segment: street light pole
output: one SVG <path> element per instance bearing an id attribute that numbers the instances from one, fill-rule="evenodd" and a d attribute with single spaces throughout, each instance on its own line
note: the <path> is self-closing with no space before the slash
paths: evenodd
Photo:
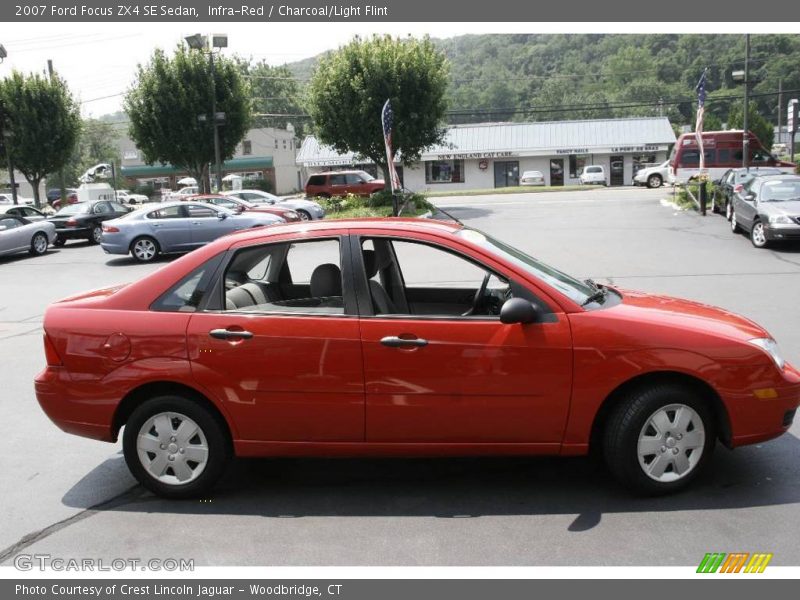
<path id="1" fill-rule="evenodd" d="M 220 145 L 216 104 L 216 92 L 215 73 L 213 48 L 209 48 L 209 63 L 211 79 L 212 106 L 211 115 L 213 127 L 214 140 L 216 184 L 216 190 L 218 193 L 221 189 L 221 181 L 222 177 L 221 172 L 221 166 Z"/>
<path id="2" fill-rule="evenodd" d="M 8 139 L 13 135 L 11 131 L 5 128 L 5 112 L 4 107 L 0 103 L 0 116 L 4 117 L 0 119 L 0 128 L 3 128 L 0 132 L 1 140 L 5 150 L 7 161 L 8 174 L 13 204 L 18 205 L 18 197 L 12 158 L 8 145 Z M 0 43 L 0 64 L 7 56 L 7 52 L 4 46 Z"/>
<path id="3" fill-rule="evenodd" d="M 750 34 L 745 34 L 745 41 L 744 88 L 743 138 L 742 146 L 743 148 L 742 167 L 749 169 L 749 120 L 748 116 L 749 110 L 750 64 Z"/>

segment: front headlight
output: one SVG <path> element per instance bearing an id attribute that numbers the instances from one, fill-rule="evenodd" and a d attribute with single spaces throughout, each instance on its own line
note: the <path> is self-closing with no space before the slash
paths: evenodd
<path id="1" fill-rule="evenodd" d="M 785 215 L 770 215 L 769 218 L 769 224 L 794 224 L 794 221 L 789 217 Z"/>
<path id="2" fill-rule="evenodd" d="M 772 359 L 778 368 L 782 370 L 784 367 L 785 362 L 782 356 L 779 348 L 775 340 L 771 338 L 758 338 L 754 339 L 748 340 L 750 344 L 757 346 L 767 353 Z"/>

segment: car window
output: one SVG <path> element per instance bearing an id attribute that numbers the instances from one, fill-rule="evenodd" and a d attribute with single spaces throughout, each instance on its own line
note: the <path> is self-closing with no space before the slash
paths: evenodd
<path id="1" fill-rule="evenodd" d="M 184 216 L 182 206 L 171 206 L 147 213 L 147 218 L 152 219 L 164 219 L 183 218 Z"/>
<path id="2" fill-rule="evenodd" d="M 344 314 L 344 309 L 339 239 L 325 239 L 291 243 L 276 243 L 240 250 L 234 257 L 224 275 L 225 287 L 225 310 L 239 312 Z"/>
<path id="3" fill-rule="evenodd" d="M 432 287 L 472 289 L 477 291 L 487 271 L 457 255 L 425 244 L 393 240 L 392 244 L 406 288 Z"/>
<path id="4" fill-rule="evenodd" d="M 110 202 L 109 204 L 113 211 L 116 212 L 126 213 L 128 212 L 127 208 L 120 204 L 116 202 Z"/>
<path id="5" fill-rule="evenodd" d="M 324 185 L 325 183 L 325 176 L 323 175 L 315 175 L 310 177 L 308 181 L 308 185 Z"/>
<path id="6" fill-rule="evenodd" d="M 337 174 L 333 175 L 330 175 L 329 179 L 330 185 L 345 185 L 346 181 L 345 175 L 341 174 Z"/>
<path id="7" fill-rule="evenodd" d="M 7 230 L 16 228 L 22 225 L 17 219 L 11 218 L 4 218 L 0 220 L 0 226 L 3 230 Z"/>
<path id="8" fill-rule="evenodd" d="M 240 206 L 237 202 L 226 198 L 222 198 L 216 197 L 218 198 L 212 198 L 207 201 L 213 204 L 225 207 L 230 209 L 235 210 Z"/>
<path id="9" fill-rule="evenodd" d="M 800 179 L 795 180 L 776 180 L 766 181 L 761 187 L 762 194 L 760 200 L 767 202 L 795 201 L 800 200 Z"/>
<path id="10" fill-rule="evenodd" d="M 111 205 L 107 202 L 97 202 L 93 207 L 92 212 L 95 214 L 105 214 L 113 212 Z"/>
<path id="11" fill-rule="evenodd" d="M 90 207 L 87 203 L 83 202 L 78 203 L 69 204 L 58 210 L 56 216 L 63 216 L 79 214 L 85 213 L 89 211 Z"/>
<path id="12" fill-rule="evenodd" d="M 155 301 L 150 308 L 157 311 L 178 312 L 194 312 L 203 300 L 213 281 L 213 276 L 225 254 L 219 254 L 188 274 Z"/>
<path id="13" fill-rule="evenodd" d="M 364 183 L 364 181 L 360 175 L 356 174 L 347 174 L 346 177 L 347 184 L 354 185 L 360 184 Z"/>
<path id="14" fill-rule="evenodd" d="M 23 207 L 25 208 L 19 209 L 23 216 L 42 216 L 40 212 L 32 208 L 27 207 Z"/>
<path id="15" fill-rule="evenodd" d="M 190 218 L 211 218 L 216 217 L 218 213 L 213 209 L 211 207 L 191 204 L 185 207 Z"/>

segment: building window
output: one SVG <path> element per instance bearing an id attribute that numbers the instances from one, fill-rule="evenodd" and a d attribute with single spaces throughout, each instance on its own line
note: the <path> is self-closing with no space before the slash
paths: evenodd
<path id="1" fill-rule="evenodd" d="M 287 141 L 285 138 L 283 141 L 283 149 L 286 150 L 287 148 Z"/>
<path id="2" fill-rule="evenodd" d="M 252 153 L 252 142 L 249 140 L 244 140 L 242 144 L 242 151 L 243 155 L 251 155 Z"/>
<path id="3" fill-rule="evenodd" d="M 580 177 L 583 169 L 589 162 L 589 155 L 569 155 L 569 174 L 571 178 L 576 178 Z"/>
<path id="4" fill-rule="evenodd" d="M 439 160 L 437 161 L 426 161 L 425 165 L 426 179 L 426 183 L 430 184 L 441 183 L 464 183 L 464 160 Z"/>
<path id="5" fill-rule="evenodd" d="M 278 149 L 279 147 L 279 142 L 277 138 L 275 140 L 275 149 Z"/>

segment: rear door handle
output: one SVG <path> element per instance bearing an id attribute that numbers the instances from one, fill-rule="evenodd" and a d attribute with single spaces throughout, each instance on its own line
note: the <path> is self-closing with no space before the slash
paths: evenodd
<path id="1" fill-rule="evenodd" d="M 423 347 L 428 345 L 428 341 L 421 338 L 415 338 L 407 339 L 394 336 L 388 336 L 381 339 L 380 342 L 384 346 L 396 348 L 413 347 Z"/>
<path id="2" fill-rule="evenodd" d="M 209 333 L 210 337 L 217 339 L 227 340 L 234 339 L 234 340 L 249 339 L 253 338 L 253 334 L 251 332 L 243 330 L 213 329 Z"/>

